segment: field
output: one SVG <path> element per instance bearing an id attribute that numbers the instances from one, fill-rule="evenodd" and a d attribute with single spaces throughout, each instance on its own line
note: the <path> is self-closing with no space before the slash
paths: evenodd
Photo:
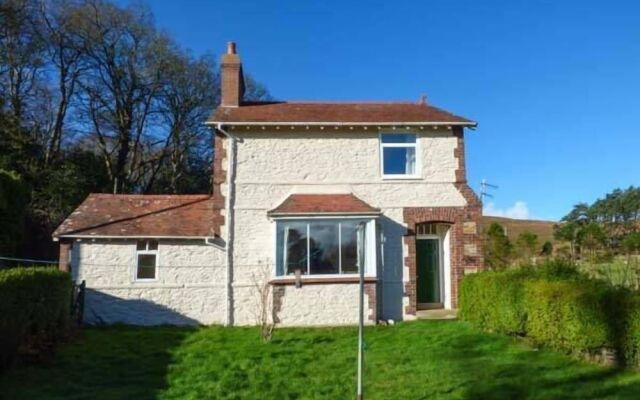
<path id="1" fill-rule="evenodd" d="M 555 241 L 553 237 L 553 226 L 557 223 L 552 221 L 536 220 L 522 220 L 490 216 L 482 216 L 482 226 L 485 230 L 491 223 L 495 222 L 501 225 L 506 231 L 507 236 L 512 242 L 516 241 L 520 233 L 527 231 L 534 233 L 538 236 L 538 242 L 542 245 L 545 241 L 549 241 L 555 244 Z"/>
<path id="2" fill-rule="evenodd" d="M 144 328 L 124 327 L 84 329 L 78 342 L 63 346 L 49 362 L 38 366 L 17 366 L 0 377 L 0 399 L 11 399 L 353 399 L 355 394 L 356 328 L 278 329 L 271 343 L 262 343 L 257 329 L 209 327 L 196 329 L 169 327 Z M 640 397 L 640 374 L 609 369 L 585 363 L 554 352 L 535 349 L 509 338 L 481 333 L 460 322 L 442 321 L 419 321 L 391 326 L 370 327 L 366 332 L 366 399 L 635 399 Z"/>

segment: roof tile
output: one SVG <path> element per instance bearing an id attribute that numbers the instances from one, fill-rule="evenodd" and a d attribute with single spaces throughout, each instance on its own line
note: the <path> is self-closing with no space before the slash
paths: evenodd
<path id="1" fill-rule="evenodd" d="M 220 215 L 209 195 L 128 195 L 98 194 L 94 193 L 89 195 L 63 223 L 53 233 L 53 237 L 68 236 L 93 236 L 97 237 L 112 236 L 147 237 L 155 236 L 160 237 L 212 237 L 219 233 L 219 227 L 221 222 Z"/>
<path id="2" fill-rule="evenodd" d="M 399 123 L 453 123 L 475 125 L 475 122 L 429 105 L 405 102 L 387 103 L 325 103 L 303 102 L 258 102 L 254 103 L 246 103 L 238 107 L 218 107 L 209 119 L 210 123 L 300 123 Z"/>
<path id="3" fill-rule="evenodd" d="M 292 194 L 279 205 L 268 213 L 272 216 L 285 215 L 304 215 L 327 214 L 376 214 L 380 213 L 380 209 L 371 206 L 365 202 L 351 194 Z"/>

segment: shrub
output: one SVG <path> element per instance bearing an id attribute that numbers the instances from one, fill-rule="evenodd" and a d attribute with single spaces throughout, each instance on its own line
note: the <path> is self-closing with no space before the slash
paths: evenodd
<path id="1" fill-rule="evenodd" d="M 16 268 L 0 272 L 0 369 L 6 367 L 12 362 L 21 346 L 30 345 L 36 345 L 57 340 L 68 331 L 70 321 L 69 317 L 71 300 L 71 281 L 68 274 L 52 268 Z"/>
<path id="2" fill-rule="evenodd" d="M 605 308 L 605 300 L 609 289 L 603 284 L 583 279 L 568 279 L 560 280 L 538 279 L 526 282 L 524 286 L 524 293 L 523 306 L 526 311 L 526 334 L 536 342 L 557 349 L 573 352 L 580 352 L 592 353 L 604 348 L 609 348 L 613 347 L 611 330 Z"/>
<path id="3" fill-rule="evenodd" d="M 618 314 L 616 317 L 616 331 L 617 329 L 618 346 L 624 358 L 625 364 L 636 367 L 640 367 L 640 293 L 626 289 L 618 289 L 618 292 L 622 292 L 624 295 L 617 294 L 614 299 L 615 304 L 608 304 L 607 309 L 614 310 L 618 310 Z"/>
<path id="4" fill-rule="evenodd" d="M 636 303 L 631 301 L 630 291 L 613 287 L 602 282 L 588 278 L 567 262 L 553 261 L 538 267 L 527 267 L 498 272 L 488 271 L 463 278 L 460 288 L 459 309 L 461 319 L 468 321 L 482 330 L 512 335 L 527 336 L 539 344 L 560 350 L 584 354 L 597 353 L 603 349 L 614 349 L 640 360 L 640 295 Z M 629 314 L 631 309 L 635 310 L 635 314 Z"/>
<path id="5" fill-rule="evenodd" d="M 525 281 L 536 279 L 581 279 L 582 275 L 570 264 L 562 261 L 550 261 L 538 267 L 529 267 L 500 271 L 488 271 L 465 277 L 460 285 L 459 311 L 461 318 L 470 322 L 480 328 L 487 331 L 512 335 L 524 335 L 527 314 L 523 302 Z"/>
<path id="6" fill-rule="evenodd" d="M 575 265 L 568 261 L 563 259 L 554 259 L 546 262 L 538 267 L 534 266 L 526 267 L 530 272 L 531 276 L 534 276 L 546 279 L 582 279 L 586 276 L 578 270 Z"/>
<path id="7" fill-rule="evenodd" d="M 469 321 L 481 329 L 491 332 L 518 335 L 524 334 L 524 327 L 526 315 L 522 306 L 523 286 L 525 279 L 530 273 L 525 270 L 512 271 L 489 271 L 465 277 L 460 286 L 459 311 L 461 319 Z"/>

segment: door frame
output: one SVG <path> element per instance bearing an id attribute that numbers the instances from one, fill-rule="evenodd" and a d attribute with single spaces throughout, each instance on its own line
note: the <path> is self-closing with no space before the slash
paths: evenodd
<path id="1" fill-rule="evenodd" d="M 446 292 L 444 274 L 445 274 L 444 261 L 444 238 L 437 234 L 420 234 L 416 236 L 415 240 L 437 240 L 438 246 L 438 263 L 440 294 L 440 301 L 435 303 L 419 303 L 417 297 L 417 289 L 416 292 L 416 304 L 418 310 L 431 309 L 438 309 L 445 308 L 445 304 Z M 417 270 L 417 261 L 418 255 L 416 251 L 416 272 Z M 416 279 L 416 285 L 420 284 L 418 276 Z"/>

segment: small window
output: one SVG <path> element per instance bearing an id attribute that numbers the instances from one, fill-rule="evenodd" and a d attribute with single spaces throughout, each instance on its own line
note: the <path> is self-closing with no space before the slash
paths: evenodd
<path id="1" fill-rule="evenodd" d="M 381 134 L 381 167 L 383 177 L 417 177 L 416 157 L 417 149 L 417 138 L 415 134 Z"/>
<path id="2" fill-rule="evenodd" d="M 155 280 L 157 272 L 157 256 L 158 242 L 154 240 L 150 240 L 146 241 L 137 241 L 136 262 L 136 273 L 135 280 Z"/>

